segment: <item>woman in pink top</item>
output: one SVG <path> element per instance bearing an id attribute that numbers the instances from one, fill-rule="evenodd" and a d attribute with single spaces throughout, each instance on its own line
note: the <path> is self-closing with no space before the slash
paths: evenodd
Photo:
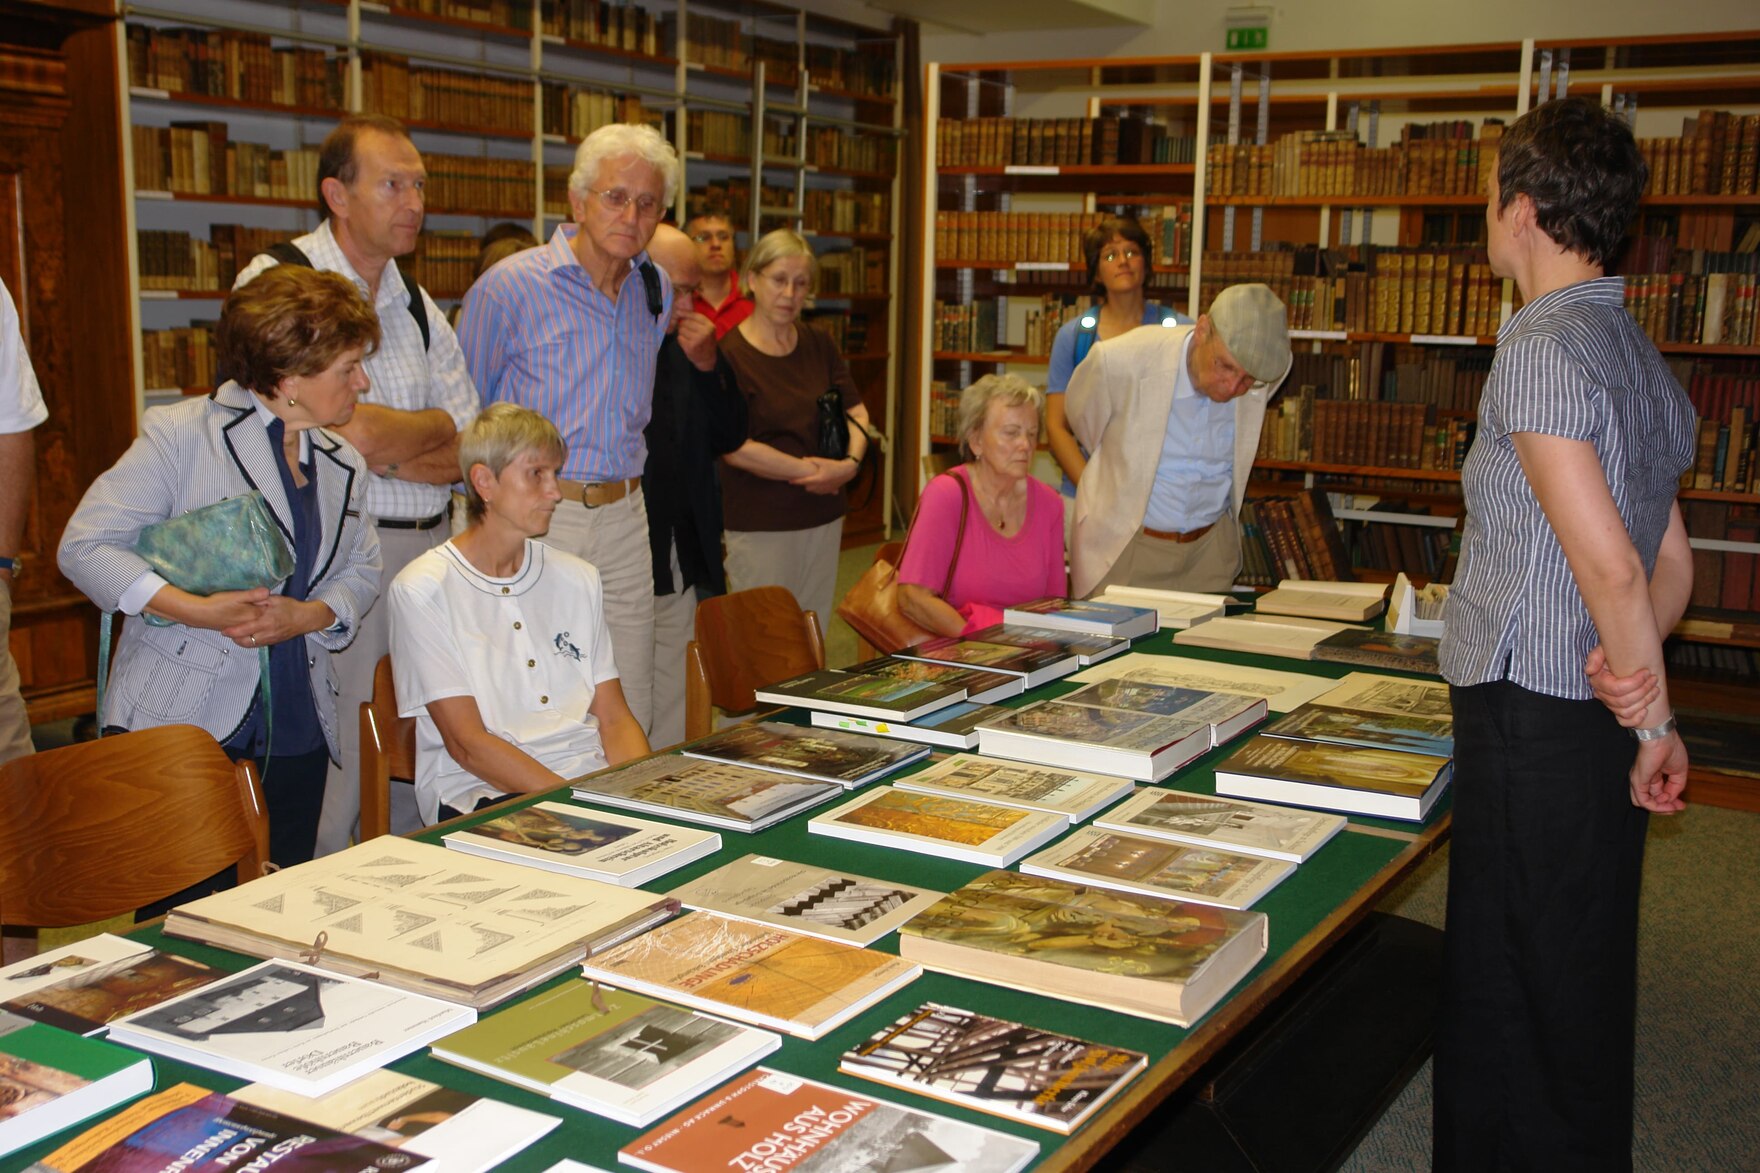
<path id="1" fill-rule="evenodd" d="M 920 626 L 940 634 L 957 635 L 1001 622 L 1003 608 L 1049 596 L 1062 596 L 1067 589 L 1061 496 L 1029 474 L 1040 431 L 1044 393 L 1015 375 L 988 375 L 975 382 L 962 393 L 959 418 L 960 449 L 966 463 L 932 480 L 924 489 L 898 574 L 901 610 Z M 965 508 L 964 534 L 960 537 L 961 505 Z M 949 564 L 956 568 L 948 583 Z"/>

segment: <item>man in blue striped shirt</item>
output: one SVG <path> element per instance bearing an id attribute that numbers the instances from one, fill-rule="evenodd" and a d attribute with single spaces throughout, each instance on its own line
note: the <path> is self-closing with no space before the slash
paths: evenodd
<path id="1" fill-rule="evenodd" d="M 1610 1171 L 1631 1169 L 1638 897 L 1648 814 L 1681 810 L 1687 760 L 1668 701 L 1661 646 L 1691 594 L 1692 558 L 1675 492 L 1693 453 L 1693 411 L 1656 350 L 1624 309 L 1622 279 L 1607 276 L 1647 181 L 1647 169 L 1624 122 L 1592 101 L 1547 102 L 1512 125 L 1501 141 L 1487 205 L 1487 249 L 1494 272 L 1514 280 L 1526 304 L 1504 325 L 1479 407 L 1479 428 L 1462 473 L 1467 522 L 1439 660 L 1453 699 L 1456 765 L 1443 989 L 1435 1059 L 1435 1167 L 1439 1170 L 1524 1169 Z"/>
<path id="2" fill-rule="evenodd" d="M 677 191 L 681 172 L 674 148 L 650 126 L 615 124 L 597 129 L 580 144 L 568 185 L 572 222 L 559 227 L 547 245 L 508 257 L 481 276 L 466 298 L 458 337 L 484 405 L 507 400 L 538 411 L 556 425 L 567 443 L 568 457 L 559 480 L 564 497 L 544 541 L 592 563 L 600 571 L 616 666 L 630 708 L 646 732 L 652 726 L 653 594 L 646 507 L 641 485 L 657 355 L 670 318 L 671 283 L 646 257 L 647 244 Z M 713 336 L 686 354 L 703 371 L 714 369 Z"/>

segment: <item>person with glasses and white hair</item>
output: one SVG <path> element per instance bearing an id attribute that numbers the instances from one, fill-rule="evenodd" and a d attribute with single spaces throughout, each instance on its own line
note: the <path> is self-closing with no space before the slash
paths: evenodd
<path id="1" fill-rule="evenodd" d="M 1224 289 L 1195 325 L 1133 331 L 1098 344 L 1072 374 L 1065 411 L 1075 436 L 1091 454 L 1078 484 L 1072 545 L 1072 588 L 1081 597 L 1113 583 L 1205 592 L 1228 591 L 1242 565 L 1238 518 L 1267 403 L 1292 366 L 1286 308 L 1267 285 L 1249 283 Z"/>
<path id="2" fill-rule="evenodd" d="M 652 726 L 653 584 L 642 477 L 657 357 L 671 319 L 672 288 L 666 275 L 647 259 L 647 245 L 680 186 L 680 165 L 674 148 L 650 125 L 613 124 L 598 129 L 581 142 L 568 186 L 571 222 L 560 225 L 546 245 L 508 257 L 480 277 L 466 298 L 458 337 L 484 406 L 505 401 L 531 408 L 557 424 L 569 456 L 558 483 L 563 499 L 544 541 L 595 565 L 603 580 L 605 611 L 625 695 L 644 731 Z M 716 355 L 712 334 L 686 345 L 687 358 L 702 371 L 713 370 Z"/>

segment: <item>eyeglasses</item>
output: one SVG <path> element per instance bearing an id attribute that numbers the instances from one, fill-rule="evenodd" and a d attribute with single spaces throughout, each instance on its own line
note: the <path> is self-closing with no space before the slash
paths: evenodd
<path id="1" fill-rule="evenodd" d="M 1135 248 L 1126 248 L 1122 249 L 1109 249 L 1100 255 L 1104 262 L 1113 263 L 1124 261 L 1133 261 L 1141 258 L 1143 254 Z"/>
<path id="2" fill-rule="evenodd" d="M 633 204 L 640 219 L 656 219 L 664 212 L 664 204 L 649 193 L 634 197 L 628 192 L 620 187 L 598 191 L 589 190 L 588 194 L 597 196 L 606 208 L 616 214 L 620 215 Z"/>
<path id="3" fill-rule="evenodd" d="M 690 238 L 693 242 L 700 244 L 714 242 L 726 243 L 733 241 L 733 233 L 723 230 L 715 231 L 702 231 L 692 234 Z"/>

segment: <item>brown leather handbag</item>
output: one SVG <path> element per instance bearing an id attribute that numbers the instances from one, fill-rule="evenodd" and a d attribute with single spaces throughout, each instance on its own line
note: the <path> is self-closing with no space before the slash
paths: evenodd
<path id="1" fill-rule="evenodd" d="M 899 604 L 897 570 L 917 520 L 915 512 L 903 543 L 887 543 L 879 550 L 873 563 L 836 606 L 837 613 L 864 639 L 882 653 L 890 654 L 936 637 L 935 633 L 926 631 L 905 615 Z M 961 507 L 955 546 L 940 595 L 945 598 L 958 564 L 969 505 L 969 490 L 963 477 L 952 475 L 961 492 Z"/>

